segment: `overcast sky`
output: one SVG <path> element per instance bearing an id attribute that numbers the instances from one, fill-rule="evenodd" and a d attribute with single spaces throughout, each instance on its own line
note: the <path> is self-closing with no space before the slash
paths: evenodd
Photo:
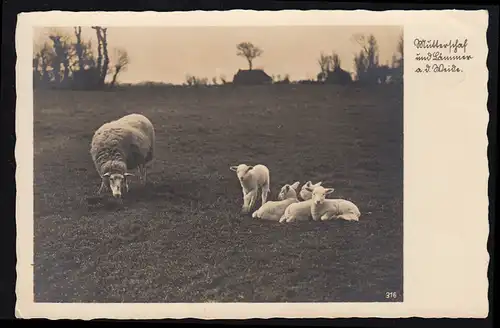
<path id="1" fill-rule="evenodd" d="M 288 27 L 272 26 L 244 27 L 108 27 L 108 41 L 111 56 L 115 47 L 127 49 L 130 60 L 129 69 L 120 75 L 119 81 L 125 83 L 134 83 L 144 81 L 183 83 L 187 74 L 208 78 L 224 76 L 230 81 L 238 69 L 248 69 L 248 64 L 244 58 L 236 56 L 236 45 L 240 42 L 249 41 L 263 49 L 263 55 L 253 61 L 254 68 L 263 68 L 269 75 L 288 74 L 292 80 L 315 78 L 320 69 L 317 61 L 321 52 L 330 54 L 334 51 L 339 54 L 343 69 L 353 72 L 353 55 L 361 50 L 359 44 L 354 41 L 352 36 L 359 33 L 366 35 L 373 34 L 377 39 L 379 46 L 381 63 L 391 62 L 392 55 L 396 52 L 398 39 L 404 29 L 399 26 L 295 26 Z M 35 29 L 35 43 L 43 43 L 52 29 Z M 95 31 L 89 27 L 82 27 L 82 37 L 92 40 L 94 48 L 97 44 Z M 56 29 L 73 35 L 73 27 Z"/>

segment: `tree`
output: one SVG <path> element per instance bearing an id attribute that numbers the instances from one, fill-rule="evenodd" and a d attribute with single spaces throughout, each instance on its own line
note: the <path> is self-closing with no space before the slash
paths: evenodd
<path id="1" fill-rule="evenodd" d="M 249 66 L 249 70 L 252 70 L 253 66 L 253 60 L 257 57 L 261 56 L 263 54 L 263 50 L 249 42 L 242 42 L 237 45 L 237 56 L 245 57 L 248 62 Z"/>
<path id="2" fill-rule="evenodd" d="M 362 48 L 357 56 L 355 54 L 354 62 L 356 70 L 357 79 L 362 82 L 373 83 L 377 83 L 379 79 L 379 54 L 378 45 L 376 39 L 373 35 L 369 35 L 367 39 L 364 35 L 355 35 L 354 38 L 356 41 Z"/>
<path id="3" fill-rule="evenodd" d="M 121 48 L 116 48 L 115 51 L 116 62 L 114 65 L 113 76 L 110 85 L 113 86 L 115 85 L 119 73 L 126 70 L 129 63 L 129 59 L 128 54 L 126 50 Z"/>

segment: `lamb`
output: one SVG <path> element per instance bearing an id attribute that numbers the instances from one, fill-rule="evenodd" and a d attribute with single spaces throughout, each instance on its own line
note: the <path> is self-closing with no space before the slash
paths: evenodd
<path id="1" fill-rule="evenodd" d="M 140 114 L 131 114 L 118 119 L 104 124 L 95 131 L 91 143 L 90 153 L 97 171 L 101 178 L 101 185 L 98 191 L 98 195 L 105 189 L 110 188 L 115 198 L 121 198 L 122 194 L 122 184 L 124 184 L 124 190 L 128 193 L 129 187 L 127 177 L 135 175 L 129 172 L 129 170 L 138 169 L 139 174 L 142 184 L 145 184 L 147 175 L 146 165 L 152 161 L 154 156 L 155 138 L 155 131 L 153 125 L 149 119 Z"/>
<path id="2" fill-rule="evenodd" d="M 322 220 L 323 221 L 335 219 L 341 219 L 349 221 L 358 221 L 361 214 L 357 206 L 350 201 L 343 199 L 326 199 L 326 196 L 335 190 L 332 188 L 325 188 L 322 186 L 318 186 L 313 188 L 308 187 L 308 191 L 312 192 L 312 198 L 311 215 L 314 221 Z"/>
<path id="3" fill-rule="evenodd" d="M 279 221 L 281 223 L 288 223 L 298 221 L 307 221 L 311 220 L 311 213 L 312 199 L 307 200 L 294 203 L 290 204 L 286 209 Z"/>
<path id="4" fill-rule="evenodd" d="M 245 164 L 240 164 L 236 166 L 230 166 L 230 170 L 235 171 L 239 180 L 242 189 L 243 197 L 242 214 L 247 214 L 255 206 L 259 188 L 261 188 L 262 205 L 266 203 L 268 195 L 270 191 L 270 176 L 269 169 L 264 165 L 260 164 L 253 166 Z"/>
<path id="5" fill-rule="evenodd" d="M 307 181 L 302 187 L 299 194 L 302 200 L 308 200 L 312 198 L 312 192 L 308 191 L 306 188 L 310 187 L 310 188 L 314 189 L 314 187 L 319 186 L 323 183 L 321 182 L 317 182 L 319 183 L 314 184 L 310 181 Z"/>
<path id="6" fill-rule="evenodd" d="M 290 204 L 299 202 L 297 195 L 297 189 L 300 183 L 298 181 L 292 184 L 286 184 L 282 187 L 280 192 L 278 196 L 278 201 L 269 201 L 264 204 L 256 211 L 252 215 L 253 218 L 265 220 L 275 221 L 279 221 L 285 210 Z"/>

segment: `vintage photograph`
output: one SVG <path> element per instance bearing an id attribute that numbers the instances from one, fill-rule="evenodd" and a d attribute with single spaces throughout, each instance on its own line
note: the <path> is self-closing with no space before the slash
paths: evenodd
<path id="1" fill-rule="evenodd" d="M 209 26 L 121 27 L 101 26 L 33 27 L 34 222 L 34 302 L 73 303 L 340 302 L 403 302 L 403 279 L 403 104 L 404 26 Z"/>

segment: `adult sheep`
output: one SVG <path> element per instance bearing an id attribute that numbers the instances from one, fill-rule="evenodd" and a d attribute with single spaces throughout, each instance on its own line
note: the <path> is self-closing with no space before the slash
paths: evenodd
<path id="1" fill-rule="evenodd" d="M 151 162 L 154 156 L 155 138 L 155 131 L 153 125 L 149 119 L 140 114 L 129 114 L 119 119 L 104 124 L 98 129 L 95 132 L 92 139 L 90 153 L 94 163 L 95 167 L 101 178 L 101 185 L 98 191 L 98 195 L 105 189 L 110 188 L 114 197 L 119 198 L 122 196 L 122 185 L 124 189 L 127 193 L 129 188 L 127 177 L 135 175 L 128 171 L 138 169 L 139 175 L 143 185 L 146 183 L 147 172 L 146 165 Z"/>

